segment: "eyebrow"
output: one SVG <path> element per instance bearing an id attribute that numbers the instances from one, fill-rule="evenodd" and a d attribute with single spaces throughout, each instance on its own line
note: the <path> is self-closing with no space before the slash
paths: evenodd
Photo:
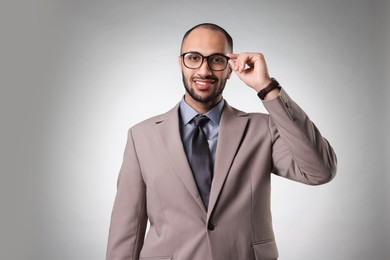
<path id="1" fill-rule="evenodd" d="M 214 55 L 221 55 L 226 57 L 228 56 L 224 53 L 219 52 L 213 53 L 212 53 L 209 55 L 205 55 L 198 51 L 193 51 L 189 50 L 191 51 L 182 52 L 181 55 L 188 53 L 196 53 L 201 55 L 205 57 L 211 56 Z"/>

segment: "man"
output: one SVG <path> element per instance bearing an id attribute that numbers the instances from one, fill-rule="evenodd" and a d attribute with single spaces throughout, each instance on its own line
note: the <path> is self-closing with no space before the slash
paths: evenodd
<path id="1" fill-rule="evenodd" d="M 118 180 L 118 188 L 111 219 L 107 256 L 108 260 L 163 259 L 192 260 L 226 260 L 277 259 L 278 253 L 273 232 L 270 208 L 270 173 L 311 185 L 318 185 L 330 181 L 336 173 L 336 157 L 331 147 L 307 116 L 279 85 L 276 80 L 270 78 L 263 55 L 259 53 L 233 54 L 231 37 L 225 30 L 215 24 L 200 24 L 188 31 L 183 38 L 179 63 L 182 72 L 185 94 L 181 102 L 168 112 L 140 123 L 130 129 L 122 166 Z M 231 107 L 222 97 L 222 91 L 233 70 L 246 85 L 257 92 L 270 115 L 255 113 L 248 114 Z M 147 219 L 151 224 L 145 239 Z"/>

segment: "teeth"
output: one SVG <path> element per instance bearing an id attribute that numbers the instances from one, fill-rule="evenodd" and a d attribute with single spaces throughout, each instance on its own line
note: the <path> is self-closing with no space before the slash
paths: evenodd
<path id="1" fill-rule="evenodd" d="M 211 82 L 197 81 L 196 81 L 195 81 L 197 84 L 202 85 L 208 85 L 213 83 Z"/>
<path id="2" fill-rule="evenodd" d="M 197 82 L 197 84 L 202 85 L 206 85 L 210 83 L 202 82 Z"/>

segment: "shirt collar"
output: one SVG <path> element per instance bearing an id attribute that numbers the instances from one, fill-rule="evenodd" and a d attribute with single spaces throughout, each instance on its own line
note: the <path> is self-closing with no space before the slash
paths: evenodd
<path id="1" fill-rule="evenodd" d="M 186 125 L 196 116 L 199 114 L 198 112 L 185 102 L 184 98 L 184 96 L 180 102 L 180 111 L 182 122 Z M 225 101 L 222 99 L 218 104 L 205 114 L 209 119 L 218 125 L 219 125 L 220 120 Z"/>

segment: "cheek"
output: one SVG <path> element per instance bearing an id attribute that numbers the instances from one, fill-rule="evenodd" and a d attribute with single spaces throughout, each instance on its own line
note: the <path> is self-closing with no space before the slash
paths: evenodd
<path id="1" fill-rule="evenodd" d="M 229 79 L 231 74 L 230 71 L 223 71 L 220 75 L 216 76 L 221 80 Z"/>
<path id="2" fill-rule="evenodd" d="M 184 69 L 182 70 L 182 74 L 185 80 L 187 81 L 191 81 L 192 75 L 192 73 Z"/>

